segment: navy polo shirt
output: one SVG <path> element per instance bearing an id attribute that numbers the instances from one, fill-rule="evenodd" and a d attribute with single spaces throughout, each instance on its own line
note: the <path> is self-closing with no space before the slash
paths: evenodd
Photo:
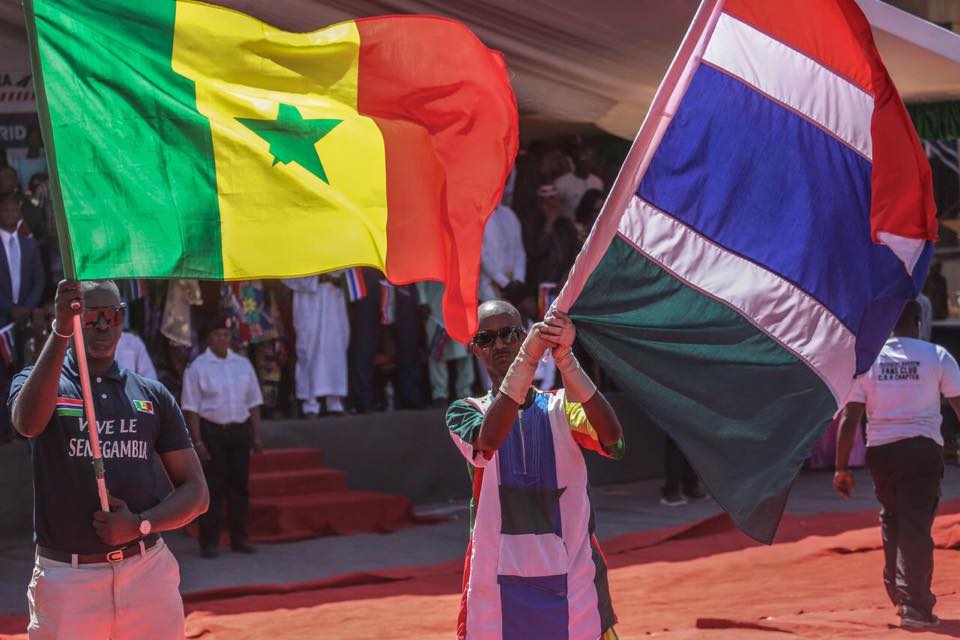
<path id="1" fill-rule="evenodd" d="M 154 468 L 153 455 L 193 447 L 181 412 L 171 393 L 160 383 L 119 368 L 115 362 L 109 371 L 99 375 L 91 374 L 91 385 L 108 491 L 126 502 L 133 513 L 140 513 L 158 504 L 170 489 Z M 33 472 L 35 540 L 39 545 L 71 553 L 96 553 L 111 550 L 98 537 L 93 527 L 93 514 L 100 509 L 83 407 L 80 379 L 72 348 L 66 356 L 61 375 L 56 409 L 43 433 L 30 440 Z M 14 377 L 8 402 L 11 408 L 33 367 L 28 367 Z"/>

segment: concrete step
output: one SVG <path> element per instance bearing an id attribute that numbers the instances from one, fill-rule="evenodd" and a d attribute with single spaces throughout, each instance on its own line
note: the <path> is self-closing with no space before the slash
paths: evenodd
<path id="1" fill-rule="evenodd" d="M 250 468 L 250 474 L 269 472 L 311 469 L 317 469 L 324 466 L 324 455 L 322 449 L 310 448 L 280 448 L 266 450 L 261 454 L 252 454 Z"/>
<path id="2" fill-rule="evenodd" d="M 280 496 L 306 495 L 331 491 L 339 491 L 347 489 L 346 473 L 342 470 L 319 468 L 317 469 L 298 469 L 286 471 L 278 471 L 251 473 L 249 480 L 249 490 L 252 498 Z"/>

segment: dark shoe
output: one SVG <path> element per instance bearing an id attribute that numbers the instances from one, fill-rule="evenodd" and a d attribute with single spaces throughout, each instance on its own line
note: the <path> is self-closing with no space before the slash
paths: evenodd
<path id="1" fill-rule="evenodd" d="M 707 493 L 703 489 L 697 486 L 689 490 L 684 489 L 682 493 L 685 498 L 689 500 L 699 500 L 707 497 Z"/>
<path id="2" fill-rule="evenodd" d="M 908 605 L 901 605 L 900 609 L 901 623 L 901 628 L 929 628 L 938 626 L 940 622 L 939 618 L 931 613 L 925 613 Z"/>
<path id="3" fill-rule="evenodd" d="M 673 507 L 686 505 L 687 501 L 679 491 L 670 491 L 662 490 L 661 492 L 662 496 L 660 500 L 660 504 L 667 506 Z"/>
<path id="4" fill-rule="evenodd" d="M 254 546 L 245 541 L 241 542 L 231 544 L 231 550 L 236 553 L 253 554 L 258 552 L 258 549 Z"/>
<path id="5" fill-rule="evenodd" d="M 209 546 L 201 547 L 201 556 L 204 558 L 211 559 L 219 557 L 219 548 L 215 545 Z"/>

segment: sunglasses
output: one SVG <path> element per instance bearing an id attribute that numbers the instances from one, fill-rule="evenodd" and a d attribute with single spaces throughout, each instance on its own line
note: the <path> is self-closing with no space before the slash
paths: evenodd
<path id="1" fill-rule="evenodd" d="M 525 333 L 518 327 L 504 327 L 498 330 L 486 330 L 477 333 L 473 339 L 473 343 L 479 348 L 484 349 L 488 349 L 492 347 L 498 339 L 506 345 L 512 344 L 521 337 Z"/>
<path id="2" fill-rule="evenodd" d="M 125 304 L 114 307 L 96 308 L 84 311 L 82 316 L 83 328 L 88 329 L 95 327 L 99 322 L 102 316 L 108 326 L 117 326 L 123 323 Z"/>

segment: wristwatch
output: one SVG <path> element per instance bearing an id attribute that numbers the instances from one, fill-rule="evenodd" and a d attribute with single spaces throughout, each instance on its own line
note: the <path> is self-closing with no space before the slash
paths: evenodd
<path id="1" fill-rule="evenodd" d="M 140 520 L 139 527 L 139 531 L 142 536 L 146 536 L 150 534 L 152 528 L 151 521 L 144 519 L 142 515 L 137 515 Z"/>

